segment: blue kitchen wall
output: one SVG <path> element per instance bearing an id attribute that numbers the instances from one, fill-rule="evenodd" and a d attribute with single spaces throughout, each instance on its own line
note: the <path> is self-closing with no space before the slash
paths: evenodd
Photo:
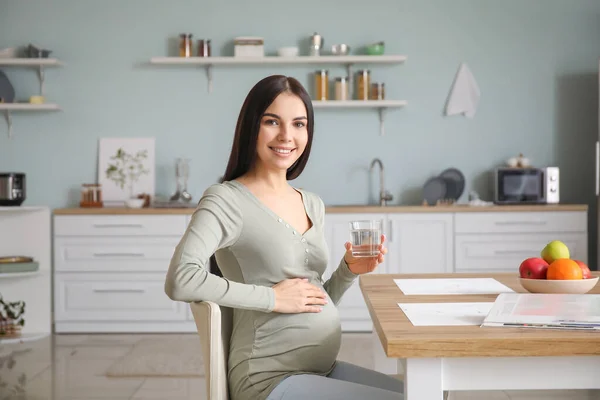
<path id="1" fill-rule="evenodd" d="M 513 155 L 524 153 L 536 165 L 560 165 L 563 201 L 591 204 L 591 243 L 595 243 L 594 144 L 598 134 L 598 58 L 600 46 L 600 3 L 593 0 L 452 0 L 377 0 L 357 2 L 339 0 L 291 2 L 272 1 L 160 0 L 99 1 L 83 0 L 23 1 L 0 0 L 0 48 L 32 44 L 54 50 L 52 54 L 66 63 L 65 67 L 47 70 L 47 100 L 58 103 L 64 111 L 55 113 L 21 113 L 13 116 L 14 139 L 8 140 L 6 125 L 0 121 L 0 171 L 22 171 L 28 174 L 28 203 L 61 207 L 77 205 L 80 183 L 96 181 L 98 139 L 104 137 L 156 137 L 157 193 L 167 195 L 174 191 L 174 158 L 191 157 L 191 191 L 195 199 L 224 172 L 238 112 L 248 90 L 262 77 L 276 73 L 292 75 L 311 88 L 311 74 L 317 66 L 231 66 L 214 68 L 214 93 L 207 94 L 205 70 L 197 68 L 148 66 L 150 57 L 167 55 L 179 32 L 192 32 L 195 38 L 210 38 L 213 42 L 213 55 L 233 55 L 232 37 L 246 35 L 265 37 L 267 53 L 274 53 L 278 47 L 300 44 L 304 52 L 307 39 L 315 30 L 324 36 L 326 45 L 345 42 L 354 48 L 384 39 L 387 54 L 406 54 L 409 60 L 402 66 L 370 66 L 374 80 L 385 82 L 387 98 L 407 99 L 408 107 L 386 113 L 386 135 L 380 138 L 377 114 L 372 110 L 317 110 L 315 143 L 308 168 L 294 184 L 319 193 L 327 204 L 360 204 L 376 201 L 378 176 L 367 171 L 371 160 L 377 156 L 384 161 L 387 185 L 394 196 L 393 204 L 420 204 L 421 186 L 430 177 L 451 166 L 461 169 L 468 178 L 464 201 L 469 190 L 478 190 L 486 200 L 491 196 L 491 169 Z M 481 102 L 475 118 L 445 117 L 442 112 L 459 63 L 467 62 L 482 90 Z M 34 71 L 6 68 L 20 99 L 38 93 L 38 83 Z M 344 74 L 343 67 L 329 66 L 331 77 Z"/>

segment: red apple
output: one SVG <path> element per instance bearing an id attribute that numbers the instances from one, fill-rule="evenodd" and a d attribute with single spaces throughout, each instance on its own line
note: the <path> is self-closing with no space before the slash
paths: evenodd
<path id="1" fill-rule="evenodd" d="M 522 262 L 519 268 L 520 277 L 530 279 L 546 279 L 547 269 L 549 265 L 543 258 L 528 258 Z"/>
<path id="2" fill-rule="evenodd" d="M 577 260 L 574 260 L 580 267 L 582 269 L 583 275 L 583 279 L 589 279 L 592 277 L 591 272 L 589 268 L 586 264 L 581 261 Z"/>

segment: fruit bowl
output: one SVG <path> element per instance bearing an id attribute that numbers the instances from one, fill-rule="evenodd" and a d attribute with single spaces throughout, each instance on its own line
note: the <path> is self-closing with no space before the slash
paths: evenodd
<path id="1" fill-rule="evenodd" d="M 557 280 L 535 279 L 519 278 L 520 283 L 524 289 L 531 293 L 549 293 L 572 294 L 585 294 L 595 287 L 600 277 L 594 277 L 589 279 L 569 280 Z"/>

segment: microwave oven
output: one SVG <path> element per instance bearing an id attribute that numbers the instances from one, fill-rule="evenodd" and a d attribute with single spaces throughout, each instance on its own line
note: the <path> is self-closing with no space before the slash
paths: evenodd
<path id="1" fill-rule="evenodd" d="M 531 168 L 522 168 L 500 167 L 495 169 L 494 174 L 494 204 L 554 204 L 559 203 L 560 194 L 559 187 L 559 167 Z"/>

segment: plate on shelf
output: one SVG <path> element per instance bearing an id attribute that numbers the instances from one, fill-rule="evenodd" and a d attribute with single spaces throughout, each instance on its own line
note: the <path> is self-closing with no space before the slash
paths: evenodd
<path id="1" fill-rule="evenodd" d="M 465 178 L 461 171 L 455 168 L 448 168 L 440 173 L 439 177 L 446 181 L 447 181 L 447 189 L 446 198 L 451 199 L 456 201 L 460 198 L 464 191 L 465 185 Z"/>

